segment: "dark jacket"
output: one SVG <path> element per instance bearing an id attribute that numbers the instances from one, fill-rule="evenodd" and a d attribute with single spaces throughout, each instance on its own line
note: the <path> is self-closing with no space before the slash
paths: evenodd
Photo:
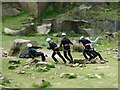
<path id="1" fill-rule="evenodd" d="M 55 43 L 54 42 L 50 42 L 49 45 L 50 46 L 46 48 L 48 49 L 52 49 L 54 51 L 59 51 L 59 49 Z"/>
<path id="2" fill-rule="evenodd" d="M 73 45 L 73 43 L 66 37 L 64 37 L 61 41 L 60 47 L 62 47 L 63 44 L 65 50 L 70 50 L 70 44 Z"/>
<path id="3" fill-rule="evenodd" d="M 91 43 L 88 39 L 82 38 L 83 39 L 79 40 L 79 44 L 81 41 L 84 46 L 87 44 Z"/>
<path id="4" fill-rule="evenodd" d="M 91 43 L 88 39 L 82 38 L 83 39 L 79 40 L 79 44 L 81 41 L 84 46 L 86 50 L 90 50 L 91 48 Z"/>
<path id="5" fill-rule="evenodd" d="M 33 47 L 29 47 L 28 49 L 30 57 L 34 58 L 36 56 L 35 53 L 37 52 L 36 49 L 41 48 L 42 50 L 42 47 L 31 46 Z"/>

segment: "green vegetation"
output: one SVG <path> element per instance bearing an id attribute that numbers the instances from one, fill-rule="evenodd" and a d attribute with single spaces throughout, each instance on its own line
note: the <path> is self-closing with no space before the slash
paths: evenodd
<path id="1" fill-rule="evenodd" d="M 69 5 L 64 8 L 59 8 L 61 9 L 57 8 L 56 8 L 58 3 L 53 3 L 49 4 L 48 8 L 44 13 L 42 18 L 45 19 L 54 18 L 59 15 L 62 14 L 63 14 L 76 7 L 79 7 L 80 3 L 72 3 L 72 2 L 68 4 Z M 52 9 L 51 10 L 51 8 L 52 8 Z"/>
<path id="2" fill-rule="evenodd" d="M 27 13 L 24 12 L 22 13 L 18 16 L 3 16 L 2 19 L 2 31 L 3 31 L 5 27 L 8 28 L 16 30 L 19 30 L 25 25 L 21 23 L 23 23 L 28 21 L 28 20 L 31 16 Z"/>
<path id="3" fill-rule="evenodd" d="M 28 69 L 24 68 L 27 59 L 17 58 L 15 58 L 20 60 L 20 62 L 16 68 L 12 70 L 7 69 L 12 64 L 8 63 L 12 58 L 9 57 L 5 58 L 3 56 L 1 61 L 0 59 L 0 71 L 2 71 L 2 75 L 6 77 L 9 81 L 11 83 L 5 83 L 3 86 L 0 82 L 0 89 L 1 87 L 20 88 L 118 88 L 118 60 L 113 57 L 117 56 L 118 52 L 118 43 L 117 36 L 116 38 L 111 40 L 111 41 L 107 39 L 102 39 L 97 42 L 99 43 L 95 45 L 96 51 L 100 52 L 104 59 L 110 61 L 104 64 L 89 64 L 85 66 L 87 67 L 71 67 L 67 65 L 64 65 L 61 59 L 59 58 L 58 57 L 59 63 L 60 64 L 55 64 L 55 69 L 53 65 L 46 66 L 50 68 L 51 69 L 45 68 L 44 70 L 38 67 L 36 71 L 32 66 Z M 48 43 L 46 42 L 46 38 L 49 37 L 59 45 L 61 40 L 61 37 L 55 37 L 51 35 L 37 35 L 37 34 L 29 36 L 10 36 L 3 34 L 2 35 L 2 49 L 8 52 L 15 39 L 21 39 L 34 40 L 38 42 L 38 45 L 43 47 L 43 49 L 42 49 L 44 53 L 48 52 L 52 52 L 52 50 L 47 50 Z M 12 17 L 4 16 L 1 18 L 3 19 L 2 26 L 2 31 L 6 27 L 13 29 L 21 29 L 24 25 L 21 23 L 26 22 L 27 22 L 28 18 L 31 17 L 28 13 L 22 13 L 21 15 Z M 98 11 L 100 10 L 94 12 L 90 11 L 88 11 L 88 16 L 84 17 L 99 19 L 117 19 L 117 16 L 113 16 L 117 13 L 117 9 L 116 8 L 112 10 L 106 12 L 102 11 Z M 67 11 L 67 8 L 66 11 L 65 10 L 57 11 L 56 10 L 50 11 L 45 12 L 45 14 L 44 18 L 51 18 Z M 77 41 L 79 39 L 80 35 L 76 35 L 71 32 L 66 32 L 68 35 L 69 39 L 73 41 Z M 76 76 L 71 79 L 67 78 L 62 78 L 59 76 L 63 73 L 73 73 L 78 76 Z M 84 58 L 82 54 L 82 52 L 72 52 L 73 57 L 76 58 Z M 16 70 L 24 70 L 26 74 L 20 74 L 16 73 Z M 54 64 L 54 62 L 51 57 L 47 57 L 47 61 L 53 64 Z M 41 84 L 37 83 L 42 79 L 42 81 L 44 79 L 48 82 L 44 82 Z M 77 7 L 77 5 L 73 5 L 72 7 Z M 91 38 L 93 39 L 99 35 L 95 35 L 97 36 Z M 41 60 L 39 57 L 36 59 Z M 116 7 L 116 4 L 112 6 Z M 63 54 L 62 50 L 61 53 Z"/>
<path id="4" fill-rule="evenodd" d="M 23 69 L 23 65 L 25 64 L 26 60 L 27 59 L 20 59 L 21 62 L 16 69 L 12 70 L 8 70 L 8 66 L 11 65 L 7 62 L 9 62 L 10 58 L 2 58 L 2 67 L 3 75 L 9 79 L 11 83 L 6 85 L 8 87 L 16 87 L 20 88 L 25 87 L 33 87 L 33 84 L 37 82 L 37 80 L 43 79 L 44 78 L 51 83 L 52 86 L 49 88 L 62 88 L 60 87 L 66 88 L 66 86 L 69 88 L 91 88 L 113 88 L 117 88 L 118 86 L 118 60 L 113 57 L 117 55 L 116 53 L 113 53 L 113 49 L 118 49 L 118 44 L 117 40 L 112 40 L 110 43 L 108 40 L 104 39 L 105 40 L 101 40 L 97 43 L 99 44 L 95 46 L 97 49 L 105 59 L 109 61 L 108 63 L 104 64 L 94 64 L 88 65 L 85 67 L 70 67 L 66 65 L 63 64 L 62 60 L 58 58 L 60 62 L 60 63 L 54 66 L 57 68 L 52 68 L 47 72 L 37 72 L 33 69 L 32 68 L 24 71 L 27 73 L 23 74 L 17 74 L 15 71 L 18 69 Z M 46 48 L 48 44 L 45 41 L 46 38 L 49 37 L 49 36 L 41 36 L 27 37 L 23 37 L 17 36 L 19 37 L 11 36 L 7 36 L 3 34 L 2 43 L 4 50 L 9 51 L 14 39 L 19 38 L 34 40 L 36 40 L 41 46 L 41 42 L 39 41 L 43 41 L 42 44 L 47 45 L 43 47 L 44 52 L 45 51 L 47 51 Z M 77 78 L 69 80 L 64 78 L 60 78 L 61 73 L 77 73 Z M 74 52 L 72 52 L 74 58 L 83 58 L 83 57 L 82 53 Z M 56 37 L 50 36 L 55 42 L 56 42 L 61 39 L 59 38 L 61 37 Z M 53 62 L 52 58 L 47 58 L 47 61 L 52 63 L 53 64 L 54 64 L 54 60 Z M 78 37 L 69 37 L 73 42 L 74 38 L 76 40 L 80 38 Z M 101 76 L 101 78 L 96 78 L 96 74 Z M 110 48 L 110 50 L 107 50 L 107 48 Z M 110 52 L 111 54 L 109 55 L 108 53 Z M 51 77 L 54 77 L 52 80 Z M 89 78 L 89 77 L 93 77 L 94 78 Z M 51 52 L 50 49 L 49 52 Z M 27 81 L 25 82 L 22 81 Z M 109 84 L 108 82 L 109 80 Z M 112 43 L 114 44 L 111 44 Z M 38 58 L 39 60 L 39 57 Z M 93 76 L 90 76 L 91 75 Z M 31 81 L 33 82 L 30 82 Z"/>

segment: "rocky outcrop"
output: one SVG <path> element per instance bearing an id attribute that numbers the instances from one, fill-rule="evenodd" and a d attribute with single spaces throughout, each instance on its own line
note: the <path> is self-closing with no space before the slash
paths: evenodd
<path id="1" fill-rule="evenodd" d="M 24 27 L 20 30 L 13 30 L 8 28 L 4 28 L 5 35 L 6 34 L 10 35 L 21 36 L 30 35 L 31 33 L 35 33 L 35 27 L 33 25 L 29 25 L 31 26 Z"/>
<path id="2" fill-rule="evenodd" d="M 40 26 L 37 26 L 37 32 L 40 34 L 48 34 L 50 32 L 51 28 L 51 24 L 44 24 Z"/>
<path id="3" fill-rule="evenodd" d="M 36 41 L 27 40 L 21 39 L 15 39 L 9 51 L 8 55 L 11 56 L 17 56 L 21 54 L 28 54 L 28 50 L 27 45 L 28 43 L 32 43 L 34 45 L 32 46 L 37 46 L 38 45 Z"/>
<path id="4" fill-rule="evenodd" d="M 82 34 L 88 36 L 93 36 L 101 32 L 99 31 L 101 30 L 97 30 L 93 28 L 82 28 L 81 26 L 85 25 L 89 25 L 91 24 L 87 21 L 83 20 L 64 20 L 57 18 L 59 19 L 54 19 L 52 23 L 51 31 L 52 31 L 56 32 L 54 31 L 59 32 L 57 31 L 61 32 L 65 32 L 68 31 L 66 32 L 73 31 L 77 34 Z"/>
<path id="5" fill-rule="evenodd" d="M 3 6 L 2 11 L 2 15 L 5 16 L 15 16 L 20 14 L 20 11 L 15 8 L 9 7 L 11 8 L 4 8 Z"/>

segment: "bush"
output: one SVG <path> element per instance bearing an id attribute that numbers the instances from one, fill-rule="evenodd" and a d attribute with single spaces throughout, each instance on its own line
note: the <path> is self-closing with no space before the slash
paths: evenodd
<path id="1" fill-rule="evenodd" d="M 39 83 L 34 83 L 32 86 L 36 88 L 46 88 L 52 86 L 50 82 L 43 80 Z"/>
<path id="2" fill-rule="evenodd" d="M 72 51 L 82 52 L 83 50 L 83 46 L 81 44 L 75 43 L 72 48 L 74 50 Z"/>

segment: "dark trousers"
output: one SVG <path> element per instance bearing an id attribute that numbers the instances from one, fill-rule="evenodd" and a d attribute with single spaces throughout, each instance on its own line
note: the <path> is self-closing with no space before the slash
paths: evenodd
<path id="1" fill-rule="evenodd" d="M 66 62 L 66 61 L 59 51 L 55 51 L 52 53 L 52 57 L 55 62 L 59 62 L 58 61 L 55 57 L 56 54 L 62 59 L 65 64 Z"/>
<path id="2" fill-rule="evenodd" d="M 94 59 L 95 57 L 99 56 L 100 60 L 103 60 L 102 56 L 99 54 L 101 53 L 99 53 L 94 50 L 89 51 L 89 50 L 84 49 L 83 54 L 85 58 L 85 59 L 90 60 Z M 87 56 L 88 54 L 89 58 Z"/>
<path id="3" fill-rule="evenodd" d="M 35 52 L 34 55 L 36 57 L 41 56 L 43 62 L 44 61 L 46 60 L 44 53 L 40 52 Z"/>
<path id="4" fill-rule="evenodd" d="M 104 60 L 103 59 L 100 53 L 99 53 L 94 50 L 91 51 L 91 52 L 94 57 L 93 58 L 97 57 L 98 56 L 100 60 Z"/>
<path id="5" fill-rule="evenodd" d="M 69 62 L 73 63 L 73 58 L 71 54 L 71 51 L 69 50 L 65 50 L 64 52 L 64 56 Z M 67 54 L 68 54 L 68 55 L 67 56 Z M 68 56 L 69 56 L 69 57 L 68 58 Z"/>

